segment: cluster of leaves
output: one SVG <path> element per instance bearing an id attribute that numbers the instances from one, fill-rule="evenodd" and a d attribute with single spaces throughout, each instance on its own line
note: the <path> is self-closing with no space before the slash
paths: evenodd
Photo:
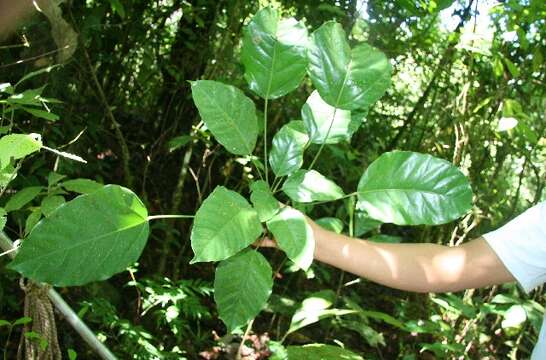
<path id="1" fill-rule="evenodd" d="M 276 287 L 259 319 L 253 323 L 256 332 L 269 331 L 289 343 L 331 342 L 333 336 L 357 352 L 378 351 L 378 358 L 429 351 L 438 357 L 486 351 L 499 355 L 510 351 L 528 352 L 535 336 L 520 336 L 528 329 L 537 334 L 541 297 L 521 301 L 514 286 L 463 295 L 416 297 L 378 288 L 368 283 L 346 288 L 344 274 L 311 263 L 312 242 L 301 214 L 326 216 L 317 222 L 333 230 L 378 241 L 455 241 L 491 228 L 542 198 L 544 148 L 543 103 L 544 5 L 539 1 L 502 3 L 490 12 L 496 32 L 491 43 L 480 40 L 465 26 L 448 35 L 438 25 L 451 1 L 402 1 L 369 2 L 363 18 L 356 1 L 327 2 L 281 1 L 281 11 L 297 15 L 316 27 L 333 16 L 349 33 L 349 43 L 333 21 L 324 25 L 320 41 L 332 41 L 337 53 L 333 55 L 316 46 L 315 33 L 307 39 L 307 26 L 265 10 L 242 30 L 241 68 L 236 63 L 242 21 L 257 10 L 257 2 L 200 0 L 194 4 L 176 1 L 153 3 L 89 2 L 71 5 L 75 18 L 81 19 L 79 34 L 89 53 L 75 52 L 77 66 L 46 67 L 34 76 L 33 67 L 49 63 L 48 57 L 12 68 L 13 74 L 5 74 L 14 85 L 0 85 L 0 135 L 5 153 L 0 152 L 0 227 L 26 244 L 14 266 L 29 275 L 41 264 L 33 258 L 43 232 L 60 240 L 44 251 L 44 260 L 62 264 L 58 249 L 70 254 L 66 264 L 75 266 L 70 257 L 94 254 L 109 263 L 120 252 L 107 246 L 89 250 L 84 237 L 54 219 L 57 207 L 92 239 L 99 239 L 102 229 L 128 247 L 130 231 L 152 232 L 138 272 L 144 279 L 159 276 L 210 278 L 209 265 L 187 267 L 189 237 L 204 236 L 231 245 L 216 270 L 225 276 L 216 277 L 218 310 L 234 327 L 242 326 L 265 306 L 249 305 L 245 316 L 229 318 L 225 298 L 246 299 L 240 290 L 223 286 L 238 257 L 246 257 L 268 271 L 280 260 L 276 252 L 269 265 L 257 250 L 245 249 L 254 239 L 233 239 L 225 233 L 189 231 L 190 222 L 149 224 L 144 203 L 154 212 L 205 213 L 213 194 L 227 201 L 212 210 L 223 220 L 236 213 L 248 221 L 245 232 L 235 225 L 234 234 L 283 234 L 282 249 L 292 261 L 275 284 L 262 276 L 263 283 Z M 93 320 L 121 326 L 101 327 L 106 338 L 124 337 L 123 346 L 110 342 L 116 352 L 129 354 L 134 347 L 143 358 L 165 355 L 165 339 L 187 331 L 201 334 L 193 345 L 204 348 L 207 329 L 218 329 L 220 323 L 180 317 L 169 322 L 178 307 L 184 314 L 184 301 L 174 302 L 183 283 L 141 280 L 140 292 L 156 300 L 167 292 L 174 299 L 156 312 L 150 310 L 157 323 L 131 324 L 128 306 L 109 307 L 109 316 Z M 393 85 L 377 104 L 342 100 L 357 93 L 343 91 L 338 103 L 335 91 L 345 78 L 357 81 L 365 66 L 346 71 L 352 53 L 370 51 L 384 61 L 386 56 L 370 45 L 383 49 L 393 67 Z M 461 181 L 441 202 L 447 208 L 437 214 L 415 206 L 416 200 L 385 189 L 410 184 L 412 197 L 417 183 L 432 187 L 435 179 L 424 175 L 446 171 Z M 205 112 L 211 111 L 206 96 L 221 88 L 215 99 L 238 120 L 251 119 L 231 144 L 221 130 L 232 129 L 219 119 L 216 123 L 205 115 L 195 116 L 189 92 L 202 83 Z M 451 221 L 445 215 L 465 208 L 470 203 L 467 185 L 448 163 L 414 152 L 390 152 L 395 148 L 423 152 L 453 160 L 471 180 L 476 193 L 475 210 L 455 226 L 401 228 L 382 223 L 431 224 Z M 111 186 L 103 190 L 101 183 L 121 183 L 126 176 L 118 171 L 125 156 L 116 146 L 124 140 L 107 129 L 101 110 L 114 113 L 131 150 L 128 170 L 135 172 L 133 189 L 143 200 L 124 187 Z M 95 201 L 121 200 L 111 227 L 89 229 L 81 212 L 84 208 L 103 219 L 102 209 Z M 72 278 L 45 265 L 45 281 L 66 285 L 99 279 L 79 267 Z M 38 19 L 25 32 L 33 54 L 39 55 L 48 31 Z M 2 306 L 16 313 L 13 273 L 2 273 Z M 100 279 L 108 278 L 138 258 L 136 247 L 133 254 L 96 272 Z M 474 2 L 454 2 L 454 17 L 470 25 Z M 68 149 L 94 160 L 82 168 L 65 160 L 71 156 L 43 145 Z M 316 63 L 333 57 L 331 78 L 317 83 Z M 245 79 L 252 95 L 217 82 L 197 81 L 186 87 L 185 79 L 218 79 L 245 89 Z M 8 63 L 26 57 L 26 51 L 0 49 Z M 26 154 L 12 150 L 14 140 L 31 145 Z M 264 113 L 253 109 L 253 94 L 264 99 Z M 90 72 L 96 72 L 103 90 L 89 85 Z M 209 304 L 208 293 L 197 293 L 191 302 Z M 93 285 L 66 291 L 81 298 Z M 206 260 L 206 250 L 197 249 L 194 260 Z M 317 288 L 337 288 L 335 294 L 316 293 Z M 291 201 L 294 208 L 279 208 L 277 200 Z M 277 61 L 255 61 L 258 55 L 271 58 L 272 50 Z M 271 142 L 259 132 L 276 130 Z M 495 291 L 514 301 L 499 303 Z M 379 83 L 387 88 L 390 77 L 384 74 Z M 101 264 L 85 259 L 93 272 Z M 184 179 L 189 170 L 198 186 Z M 223 94 L 234 97 L 236 105 L 223 100 Z M 503 33 L 515 32 L 515 40 L 506 40 Z M 98 94 L 104 91 L 109 104 L 103 104 Z M 215 320 L 216 306 L 206 305 Z M 299 236 L 309 240 L 303 244 L 292 240 Z M 120 284 L 120 276 L 104 283 Z M 144 233 L 134 245 L 145 244 Z M 313 206 L 334 199 L 345 201 Z M 70 241 L 82 252 L 69 250 Z M 216 146 L 211 134 L 228 152 Z M 32 81 L 35 89 L 22 90 Z M 260 119 L 275 114 L 268 122 Z M 250 187 L 250 204 L 245 198 Z"/>

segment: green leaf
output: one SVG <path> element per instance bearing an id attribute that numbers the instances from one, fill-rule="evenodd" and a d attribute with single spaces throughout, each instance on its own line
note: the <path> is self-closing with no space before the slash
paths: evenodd
<path id="1" fill-rule="evenodd" d="M 245 68 L 245 78 L 249 85 L 251 90 L 263 98 L 273 99 L 285 95 L 298 87 L 306 72 L 308 62 L 307 55 L 308 33 L 304 24 L 292 18 L 280 19 L 277 11 L 269 6 L 258 11 L 244 30 L 243 44 L 241 52 L 241 61 Z"/>
<path id="2" fill-rule="evenodd" d="M 4 168 L 10 164 L 11 159 L 16 160 L 23 158 L 41 149 L 42 143 L 40 135 L 36 134 L 11 134 L 0 138 L 0 168 Z"/>
<path id="3" fill-rule="evenodd" d="M 314 170 L 298 170 L 287 178 L 282 188 L 285 193 L 294 201 L 303 203 L 319 201 L 329 201 L 336 200 L 344 196 L 343 190 L 333 182 Z"/>
<path id="4" fill-rule="evenodd" d="M 222 186 L 218 186 L 204 201 L 196 214 L 191 234 L 191 245 L 195 255 L 191 263 L 199 262 L 216 261 L 227 259 L 254 242 L 262 232 L 262 227 L 257 213 L 241 195 Z"/>
<path id="5" fill-rule="evenodd" d="M 292 121 L 283 126 L 275 135 L 273 138 L 271 151 L 269 155 L 269 162 L 274 173 L 278 176 L 283 176 L 288 175 L 301 168 L 303 161 L 303 156 L 306 145 L 309 139 L 302 121 Z"/>
<path id="6" fill-rule="evenodd" d="M 65 200 L 63 196 L 55 195 L 54 196 L 50 196 L 46 197 L 42 200 L 41 207 L 41 211 L 45 217 L 49 217 L 57 208 L 64 204 L 65 204 Z"/>
<path id="7" fill-rule="evenodd" d="M 66 181 L 61 184 L 62 187 L 68 191 L 69 191 L 81 194 L 86 194 L 91 193 L 102 188 L 103 185 L 93 180 L 81 178 L 75 179 Z"/>
<path id="8" fill-rule="evenodd" d="M 5 326 L 11 326 L 11 323 L 10 322 L 6 320 L 0 319 L 0 327 Z"/>
<path id="9" fill-rule="evenodd" d="M 307 133 L 309 134 L 310 142 L 318 144 L 326 143 L 327 144 L 334 144 L 344 141 L 348 142 L 353 134 L 358 128 L 361 122 L 359 118 L 351 118 L 351 111 L 334 108 L 328 104 L 321 98 L 319 93 L 315 90 L 309 97 L 303 106 L 301 112 L 302 117 Z"/>
<path id="10" fill-rule="evenodd" d="M 236 328 L 244 325 L 258 314 L 264 306 L 271 293 L 273 284 L 272 275 L 272 270 L 268 262 L 259 252 L 252 250 L 246 250 L 227 260 L 222 261 L 216 269 L 214 285 L 214 298 L 218 308 L 219 316 L 227 326 L 228 332 L 232 331 Z"/>
<path id="11" fill-rule="evenodd" d="M 21 109 L 31 114 L 36 117 L 45 119 L 51 121 L 55 121 L 59 120 L 59 116 L 49 111 L 27 107 L 22 107 L 19 109 Z"/>
<path id="12" fill-rule="evenodd" d="M 99 190 L 89 194 L 79 196 L 39 222 L 30 234 L 23 242 L 13 262 L 9 264 L 10 268 L 35 281 L 47 283 L 56 286 L 73 286 L 82 285 L 92 281 L 104 280 L 124 270 L 138 259 L 147 241 L 149 230 L 147 210 L 138 197 L 128 189 L 115 185 L 108 185 Z"/>
<path id="13" fill-rule="evenodd" d="M 247 155 L 251 154 L 255 146 L 258 132 L 258 128 L 255 105 L 242 91 L 233 86 L 214 81 L 205 80 L 191 82 L 191 86 L 193 99 L 199 111 L 200 115 L 207 127 L 218 141 L 230 152 L 237 155 Z"/>
<path id="14" fill-rule="evenodd" d="M 48 175 L 48 187 L 51 187 L 55 185 L 66 177 L 66 175 L 62 175 L 54 172 L 50 172 Z"/>
<path id="15" fill-rule="evenodd" d="M 309 344 L 301 346 L 291 346 L 287 347 L 288 356 L 288 360 L 364 360 L 361 356 L 343 348 L 331 345 L 321 344 Z"/>
<path id="16" fill-rule="evenodd" d="M 346 39 L 346 35 L 341 25 L 332 21 L 325 23 L 312 34 L 309 49 L 309 74 L 315 87 L 324 101 L 334 107 L 347 110 L 363 108 L 368 108 L 381 98 L 390 85 L 391 71 L 391 66 L 385 55 L 380 51 L 366 44 L 362 44 L 351 49 Z"/>
<path id="17" fill-rule="evenodd" d="M 343 222 L 340 220 L 336 218 L 330 217 L 327 217 L 316 220 L 316 223 L 325 229 L 332 231 L 338 234 L 341 234 L 343 230 L 344 226 Z"/>
<path id="18" fill-rule="evenodd" d="M 401 243 L 402 239 L 400 236 L 395 236 L 384 234 L 376 234 L 367 239 L 374 242 L 383 243 Z"/>
<path id="19" fill-rule="evenodd" d="M 39 195 L 43 188 L 44 187 L 38 186 L 33 187 L 28 187 L 23 189 L 19 191 L 11 197 L 8 201 L 5 206 L 5 210 L 8 212 L 16 211 L 22 208 L 29 203 L 35 198 Z"/>
<path id="20" fill-rule="evenodd" d="M 273 234 L 278 245 L 296 265 L 305 271 L 307 271 L 312 263 L 314 257 L 315 241 L 313 231 L 307 222 L 304 214 L 297 210 L 289 207 L 285 207 L 276 215 L 267 222 L 267 227 Z"/>
<path id="21" fill-rule="evenodd" d="M 168 141 L 168 145 L 167 143 L 169 153 L 170 152 L 173 152 L 179 148 L 184 146 L 192 140 L 192 137 L 188 135 L 181 135 L 183 136 L 178 136 Z"/>
<path id="22" fill-rule="evenodd" d="M 359 211 L 355 213 L 355 237 L 359 237 L 373 230 L 377 229 L 381 226 L 382 222 L 371 218 L 364 212 Z"/>
<path id="23" fill-rule="evenodd" d="M 40 208 L 35 208 L 30 214 L 27 218 L 25 222 L 25 231 L 24 233 L 26 237 L 32 230 L 34 228 L 41 218 L 42 213 L 41 212 Z"/>
<path id="24" fill-rule="evenodd" d="M 28 317 L 22 317 L 18 319 L 13 323 L 13 326 L 22 325 L 28 324 L 32 322 L 32 318 Z"/>
<path id="25" fill-rule="evenodd" d="M 70 348 L 67 351 L 68 359 L 71 360 L 75 360 L 77 359 L 77 355 L 76 351 Z"/>
<path id="26" fill-rule="evenodd" d="M 424 154 L 402 151 L 394 151 L 382 155 L 370 165 L 361 178 L 358 187 L 358 207 L 365 210 L 371 217 L 386 223 L 392 223 L 400 225 L 441 224 L 449 222 L 459 217 L 468 211 L 472 204 L 472 192 L 468 181 L 460 170 L 447 161 Z"/>
<path id="27" fill-rule="evenodd" d="M 324 290 L 312 294 L 302 302 L 301 306 L 297 309 L 292 318 L 287 334 L 292 333 L 304 327 L 317 322 L 325 318 L 336 316 L 340 316 L 348 314 L 356 313 L 356 311 L 347 309 L 328 309 L 332 306 L 336 296 L 334 292 L 330 290 Z"/>
<path id="28" fill-rule="evenodd" d="M 0 231 L 4 231 L 3 230 L 7 222 L 7 212 L 2 208 L 0 208 Z"/>
<path id="29" fill-rule="evenodd" d="M 280 207 L 279 203 L 272 194 L 270 189 L 266 182 L 262 180 L 259 180 L 253 183 L 252 183 L 250 187 L 252 192 L 251 195 L 251 201 L 258 213 L 259 218 L 262 223 L 270 219 L 279 211 Z"/>
<path id="30" fill-rule="evenodd" d="M 11 165 L 9 164 L 3 168 L 4 169 L 0 168 L 0 189 L 6 187 L 9 183 L 11 181 L 16 178 L 17 174 L 16 169 Z"/>

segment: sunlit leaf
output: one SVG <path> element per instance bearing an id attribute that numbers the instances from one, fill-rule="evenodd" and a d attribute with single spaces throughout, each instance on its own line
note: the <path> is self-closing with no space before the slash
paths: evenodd
<path id="1" fill-rule="evenodd" d="M 147 210 L 137 196 L 128 189 L 115 185 L 108 185 L 95 192 L 77 197 L 55 211 L 48 217 L 41 220 L 23 242 L 13 262 L 9 264 L 10 268 L 19 272 L 24 276 L 38 282 L 43 282 L 56 286 L 75 286 L 106 279 L 124 270 L 138 259 L 147 241 L 149 230 Z"/>
<path id="2" fill-rule="evenodd" d="M 267 222 L 267 227 L 273 234 L 278 245 L 296 265 L 305 271 L 309 268 L 313 261 L 314 256 L 315 242 L 313 231 L 306 219 L 303 213 L 295 209 L 289 207 L 285 207 L 276 215 Z"/>
<path id="3" fill-rule="evenodd" d="M 262 223 L 270 219 L 279 211 L 280 207 L 279 203 L 272 194 L 270 189 L 266 182 L 262 180 L 259 180 L 251 184 L 251 201 L 258 213 L 259 218 Z"/>
<path id="4" fill-rule="evenodd" d="M 394 151 L 382 155 L 369 166 L 361 178 L 358 187 L 358 207 L 366 211 L 370 217 L 386 223 L 393 223 L 401 225 L 436 224 L 441 224 L 449 222 L 459 217 L 468 211 L 472 204 L 472 192 L 468 180 L 460 170 L 447 161 L 424 154 L 402 151 Z"/>
<path id="5" fill-rule="evenodd" d="M 301 114 L 307 132 L 312 143 L 320 144 L 324 143 L 333 144 L 345 141 L 349 141 L 354 131 L 356 131 L 360 123 L 360 119 L 351 117 L 351 112 L 347 110 L 337 109 L 324 102 L 316 90 L 310 96 L 302 108 Z"/>
<path id="6" fill-rule="evenodd" d="M 518 125 L 518 121 L 516 118 L 512 117 L 503 117 L 499 119 L 499 122 L 497 127 L 497 131 L 501 132 L 510 130 L 517 126 Z"/>
<path id="7" fill-rule="evenodd" d="M 301 168 L 303 161 L 303 156 L 305 147 L 309 140 L 302 121 L 292 121 L 283 126 L 275 135 L 273 138 L 271 151 L 269 155 L 269 162 L 274 173 L 278 176 L 283 176 L 288 175 Z"/>
<path id="8" fill-rule="evenodd" d="M 236 255 L 229 259 L 223 261 L 217 266 L 214 284 L 215 291 L 214 298 L 218 308 L 219 316 L 227 326 L 228 332 L 232 331 L 236 328 L 244 325 L 258 314 L 265 305 L 270 295 L 273 284 L 272 275 L 272 270 L 266 259 L 258 252 L 254 250 L 246 250 Z"/>
<path id="9" fill-rule="evenodd" d="M 330 308 L 335 300 L 335 293 L 330 290 L 325 290 L 314 293 L 305 299 L 296 311 L 293 316 L 287 333 L 289 334 L 309 325 L 317 322 L 323 319 L 335 316 L 340 316 L 348 314 L 356 313 L 356 311 L 347 309 L 330 309 Z"/>
<path id="10" fill-rule="evenodd" d="M 363 108 L 368 108 L 382 96 L 390 85 L 391 65 L 383 53 L 367 44 L 361 44 L 351 49 L 347 41 L 345 32 L 339 23 L 331 21 L 325 23 L 312 34 L 309 49 L 309 74 L 314 85 L 323 100 L 333 107 L 348 110 Z"/>
<path id="11" fill-rule="evenodd" d="M 326 229 L 334 232 L 340 234 L 342 233 L 344 226 L 343 222 L 340 220 L 336 218 L 330 217 L 324 217 L 326 218 L 321 218 L 316 220 L 316 223 L 322 227 Z"/>
<path id="12" fill-rule="evenodd" d="M 251 89 L 263 98 L 273 99 L 284 95 L 297 88 L 306 72 L 308 60 L 306 55 L 308 39 L 307 29 L 303 23 L 295 20 L 294 18 L 280 19 L 278 12 L 269 6 L 258 11 L 244 30 L 243 44 L 241 52 L 241 61 L 245 67 L 245 77 Z"/>
<path id="13" fill-rule="evenodd" d="M 338 199 L 344 196 L 343 190 L 333 182 L 314 170 L 298 170 L 298 171 L 289 176 L 283 185 L 282 190 L 294 201 L 304 203 L 318 201 L 329 201 Z"/>
<path id="14" fill-rule="evenodd" d="M 41 149 L 42 145 L 41 136 L 37 134 L 10 134 L 0 138 L 0 169 L 4 168 L 10 163 L 10 159 L 17 160 L 25 157 Z"/>
<path id="15" fill-rule="evenodd" d="M 223 260 L 228 258 L 253 243 L 262 232 L 262 228 L 257 211 L 240 195 L 219 185 L 204 201 L 196 214 L 191 234 L 191 245 L 195 255 L 191 263 Z"/>
<path id="16" fill-rule="evenodd" d="M 207 127 L 218 141 L 230 152 L 237 155 L 247 155 L 251 154 L 255 146 L 257 138 L 258 128 L 255 105 L 242 91 L 233 86 L 210 80 L 191 81 L 192 94 L 194 102 L 198 109 L 200 115 Z"/>

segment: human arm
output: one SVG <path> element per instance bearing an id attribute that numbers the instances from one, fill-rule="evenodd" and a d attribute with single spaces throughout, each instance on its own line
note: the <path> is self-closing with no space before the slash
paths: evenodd
<path id="1" fill-rule="evenodd" d="M 309 219 L 307 219 L 313 230 L 316 244 L 315 246 L 314 259 L 370 280 L 383 285 L 402 290 L 417 292 L 445 292 L 482 287 L 514 281 L 514 278 L 506 268 L 493 250 L 482 237 L 470 241 L 459 246 L 451 247 L 427 243 L 409 244 L 389 244 L 351 238 L 324 229 Z M 275 246 L 270 240 L 262 244 L 268 246 Z"/>
<path id="2" fill-rule="evenodd" d="M 324 229 L 310 221 L 315 236 L 316 246 L 314 255 L 317 260 L 386 286 L 408 291 L 421 292 L 441 292 L 456 291 L 469 288 L 475 288 L 514 281 L 513 277 L 484 239 L 480 237 L 459 246 L 453 247 L 426 243 L 420 244 L 388 244 L 350 238 Z"/>

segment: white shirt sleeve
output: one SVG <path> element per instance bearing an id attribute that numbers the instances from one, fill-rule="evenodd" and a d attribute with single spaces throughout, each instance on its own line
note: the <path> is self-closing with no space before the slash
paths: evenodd
<path id="1" fill-rule="evenodd" d="M 546 202 L 541 202 L 523 213 L 497 230 L 488 233 L 483 236 L 487 242 L 501 260 L 508 270 L 514 277 L 523 289 L 527 292 L 540 285 L 546 282 Z"/>

